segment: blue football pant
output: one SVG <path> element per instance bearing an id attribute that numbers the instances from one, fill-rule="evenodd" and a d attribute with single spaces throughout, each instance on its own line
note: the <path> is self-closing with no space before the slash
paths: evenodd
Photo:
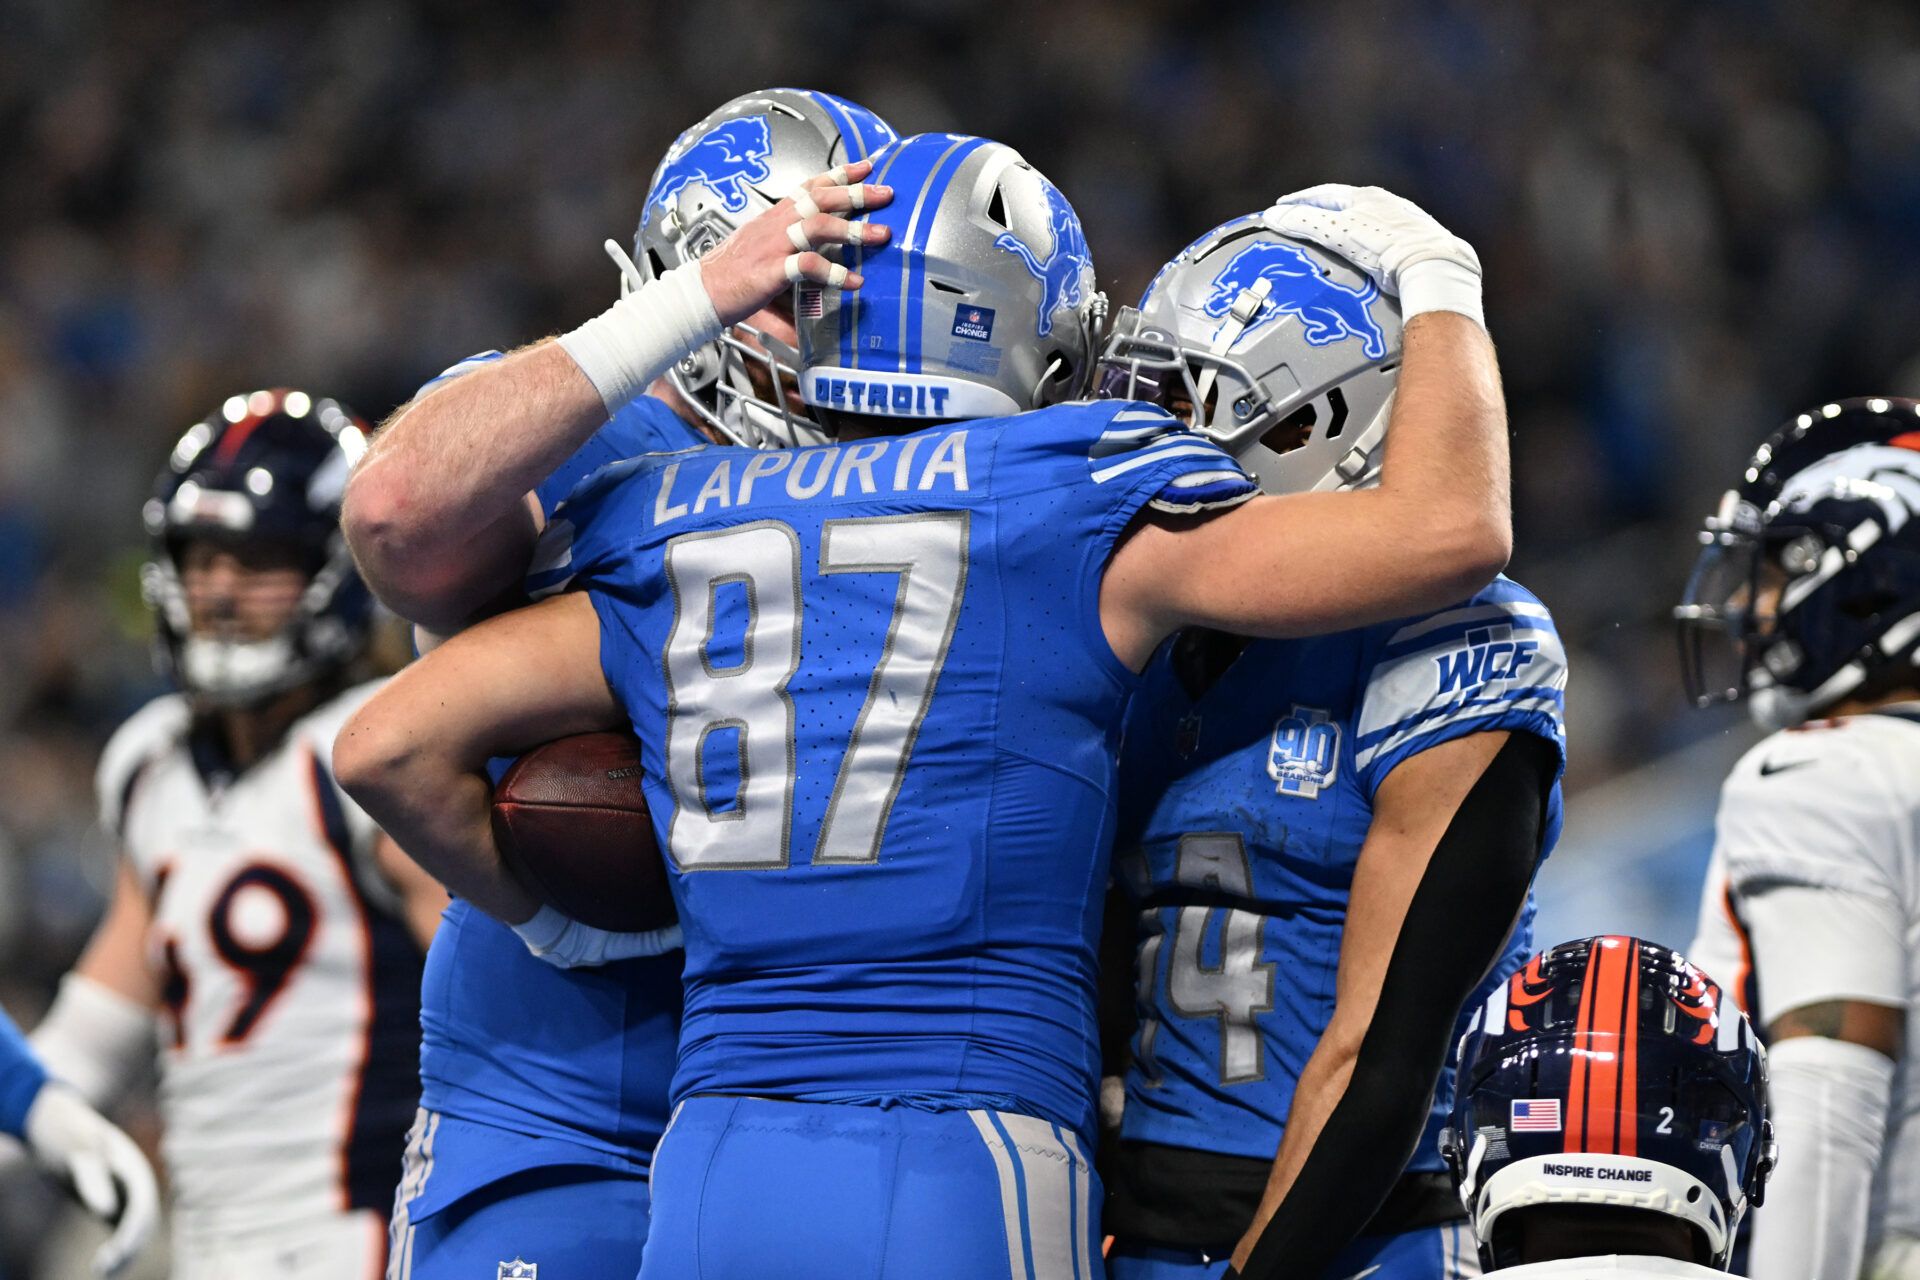
<path id="1" fill-rule="evenodd" d="M 984 1110 L 950 1111 L 698 1095 L 683 1102 L 655 1154 L 652 1169 L 653 1214 L 640 1280 L 881 1280 L 1100 1280 L 1098 1213 L 1103 1191 L 1081 1144 L 1071 1130 L 1029 1116 Z"/>
<path id="2" fill-rule="evenodd" d="M 1476 1250 L 1466 1223 L 1461 1222 L 1388 1236 L 1360 1237 L 1341 1253 L 1324 1274 L 1331 1280 L 1465 1280 L 1482 1275 Z M 1110 1280 L 1216 1280 L 1227 1271 L 1228 1257 L 1209 1259 L 1200 1254 L 1117 1240 L 1107 1259 Z"/>
<path id="3" fill-rule="evenodd" d="M 421 1221 L 396 1223 L 389 1259 L 388 1280 L 488 1280 L 510 1273 L 515 1261 L 539 1268 L 522 1274 L 558 1280 L 633 1280 L 639 1270 L 649 1221 L 649 1191 L 646 1179 L 591 1166 L 561 1165 L 535 1168 L 507 1177 L 469 1194 Z"/>

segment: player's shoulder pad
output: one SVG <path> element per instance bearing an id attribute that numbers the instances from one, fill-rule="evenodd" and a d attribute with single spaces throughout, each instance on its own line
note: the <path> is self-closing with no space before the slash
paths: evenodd
<path id="1" fill-rule="evenodd" d="M 1160 407 L 1145 402 L 1122 400 L 1095 400 L 1064 403 L 1041 412 L 1058 415 L 1056 430 L 1064 432 L 1068 443 L 1084 453 L 1088 476 L 1096 485 L 1152 483 L 1147 505 L 1169 514 L 1187 514 L 1237 505 L 1259 494 L 1258 484 L 1218 444 L 1198 433 Z"/>
<path id="2" fill-rule="evenodd" d="M 185 695 L 170 692 L 146 704 L 114 732 L 102 752 L 96 772 L 96 800 L 102 826 L 117 837 L 122 831 L 126 806 L 141 773 L 155 759 L 183 741 L 191 722 L 191 712 Z"/>
<path id="3" fill-rule="evenodd" d="M 553 512 L 537 539 L 524 580 L 524 587 L 530 598 L 538 600 L 567 590 L 579 570 L 617 537 L 621 528 L 630 531 L 645 526 L 631 523 L 634 518 L 625 508 L 625 499 L 645 485 L 640 478 L 656 469 L 661 461 L 711 447 L 703 444 L 680 450 L 643 454 L 610 463 L 584 476 Z"/>
<path id="4" fill-rule="evenodd" d="M 1920 730 L 1906 734 L 1913 742 L 1889 742 L 1904 727 L 1885 717 L 1857 716 L 1812 722 L 1768 735 L 1742 757 L 1723 784 L 1716 821 L 1716 843 L 1734 885 L 1749 890 L 1762 881 L 1780 881 L 1872 893 L 1902 876 L 1898 862 L 1914 803 L 1906 778 L 1920 766 Z"/>
<path id="5" fill-rule="evenodd" d="M 1884 717 L 1850 716 L 1841 718 L 1814 720 L 1769 734 L 1747 751 L 1731 770 L 1722 788 L 1723 804 L 1757 805 L 1765 808 L 1830 804 L 1838 798 L 1886 797 L 1889 774 L 1885 767 L 1890 757 L 1920 766 L 1920 728 L 1889 734 L 1884 729 L 1899 722 L 1876 723 Z M 1911 736 L 1911 744 L 1897 741 Z"/>
<path id="6" fill-rule="evenodd" d="M 1533 592 L 1502 574 L 1472 596 L 1432 613 L 1402 618 L 1375 628 L 1388 655 L 1456 645 L 1473 633 L 1499 628 L 1541 639 L 1550 638 L 1557 650 L 1559 646 L 1558 632 L 1549 609 Z"/>
<path id="7" fill-rule="evenodd" d="M 1369 669 L 1355 746 L 1357 761 L 1364 769 L 1377 760 L 1391 761 L 1443 739 L 1482 729 L 1527 728 L 1563 744 L 1562 714 L 1567 676 L 1567 656 L 1548 609 L 1529 590 L 1502 576 L 1470 598 L 1430 614 L 1393 621 L 1365 630 Z"/>
<path id="8" fill-rule="evenodd" d="M 660 452 L 674 452 L 710 444 L 707 437 L 658 396 L 643 393 L 616 411 L 602 430 L 612 432 L 616 442 L 624 448 L 627 456 Z"/>
<path id="9" fill-rule="evenodd" d="M 450 382 L 468 373 L 504 358 L 504 353 L 498 350 L 486 350 L 464 358 L 421 385 L 412 398 L 416 401 L 437 390 L 441 389 Z"/>

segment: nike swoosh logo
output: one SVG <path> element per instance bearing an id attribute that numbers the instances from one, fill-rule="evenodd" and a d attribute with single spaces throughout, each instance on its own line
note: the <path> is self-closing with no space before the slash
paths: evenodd
<path id="1" fill-rule="evenodd" d="M 1769 777 L 1779 773 L 1814 764 L 1815 760 L 1808 759 L 1804 760 L 1781 762 L 1766 761 L 1762 763 L 1759 772 L 1762 777 Z"/>

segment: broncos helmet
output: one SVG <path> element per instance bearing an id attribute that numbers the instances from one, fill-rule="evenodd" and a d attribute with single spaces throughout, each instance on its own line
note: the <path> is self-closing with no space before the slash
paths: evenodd
<path id="1" fill-rule="evenodd" d="M 1877 397 L 1840 401 L 1799 415 L 1772 435 L 1754 455 L 1739 484 L 1726 492 L 1700 534 L 1702 549 L 1675 615 L 1679 624 L 1683 677 L 1696 706 L 1746 697 L 1755 720 L 1767 728 L 1786 728 L 1849 698 L 1873 697 L 1920 683 L 1920 523 L 1912 519 L 1920 507 L 1920 401 Z"/>
<path id="2" fill-rule="evenodd" d="M 142 595 L 157 619 L 159 668 L 199 701 L 218 706 L 245 706 L 338 670 L 362 652 L 371 634 L 372 601 L 354 566 L 338 522 L 347 473 L 366 448 L 369 430 L 364 421 L 339 402 L 289 388 L 234 395 L 179 438 L 142 512 L 153 555 L 141 569 Z M 282 543 L 298 552 L 309 578 L 294 613 L 280 634 L 265 641 L 233 641 L 193 635 L 179 561 L 186 542 L 200 539 Z"/>
<path id="3" fill-rule="evenodd" d="M 1236 218 L 1203 235 L 1163 267 L 1135 307 L 1120 311 L 1100 360 L 1099 395 L 1148 400 L 1188 416 L 1196 430 L 1225 447 L 1271 494 L 1356 488 L 1377 482 L 1403 342 L 1400 306 L 1353 266 L 1321 247 L 1279 234 L 1262 213 Z"/>
<path id="4" fill-rule="evenodd" d="M 1674 951 L 1636 938 L 1610 935 L 1563 943 L 1535 956 L 1478 1009 L 1459 1045 L 1456 1101 L 1440 1145 L 1466 1208 L 1484 1266 L 1491 1270 L 1520 1262 L 1517 1211 L 1540 1205 L 1594 1205 L 1662 1214 L 1688 1223 L 1698 1263 L 1726 1268 L 1743 1212 L 1760 1201 L 1775 1158 L 1767 1106 L 1766 1055 L 1746 1018 L 1713 981 Z"/>
<path id="5" fill-rule="evenodd" d="M 654 174 L 635 237 L 635 263 L 610 240 L 607 247 L 623 272 L 623 294 L 672 268 L 701 257 L 739 227 L 817 175 L 836 166 L 867 159 L 898 136 L 892 128 L 868 109 L 828 93 L 777 87 L 735 97 L 679 136 Z M 672 367 L 668 379 L 701 420 L 737 444 L 763 448 L 825 443 L 827 438 L 817 426 L 792 410 L 785 389 L 797 383 L 797 352 L 788 344 L 746 324 L 738 324 Z M 764 382 L 757 388 L 751 370 L 764 370 Z"/>
<path id="6" fill-rule="evenodd" d="M 882 247 L 846 246 L 842 260 L 866 278 L 858 291 L 841 291 L 803 282 L 796 287 L 796 316 L 801 340 L 802 398 L 823 415 L 852 414 L 939 421 L 1014 414 L 1083 395 L 1090 381 L 1098 329 L 1105 310 L 1078 215 L 1060 191 L 1010 147 L 977 137 L 924 133 L 901 140 L 878 153 L 871 181 L 893 187 L 893 203 L 862 216 L 890 226 L 893 237 Z"/>

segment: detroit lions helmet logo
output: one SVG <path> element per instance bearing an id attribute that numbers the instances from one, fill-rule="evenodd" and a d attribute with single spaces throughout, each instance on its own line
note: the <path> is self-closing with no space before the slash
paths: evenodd
<path id="1" fill-rule="evenodd" d="M 643 227 L 691 184 L 705 185 L 729 212 L 737 213 L 746 208 L 749 184 L 766 180 L 771 172 L 767 159 L 771 151 L 767 119 L 758 115 L 726 121 L 668 159 L 661 168 L 643 214 Z"/>
<path id="2" fill-rule="evenodd" d="M 1049 256 L 1043 261 L 1010 230 L 995 239 L 995 247 L 1015 253 L 1027 269 L 1044 287 L 1038 310 L 1037 333 L 1043 337 L 1052 331 L 1054 314 L 1062 308 L 1076 308 L 1083 302 L 1084 288 L 1083 279 L 1090 260 L 1089 250 L 1077 215 L 1056 187 L 1043 181 L 1049 208 L 1053 244 Z"/>
<path id="3" fill-rule="evenodd" d="M 1270 292 L 1263 307 L 1246 328 L 1247 334 L 1282 315 L 1294 315 L 1302 321 L 1304 338 L 1310 345 L 1323 346 L 1352 337 L 1361 337 L 1366 355 L 1376 360 L 1386 356 L 1385 334 L 1369 310 L 1379 291 L 1371 281 L 1358 289 L 1347 288 L 1323 275 L 1309 254 L 1290 244 L 1260 240 L 1237 253 L 1215 279 L 1202 309 L 1209 318 L 1225 317 L 1238 296 L 1264 278 L 1270 282 Z"/>

